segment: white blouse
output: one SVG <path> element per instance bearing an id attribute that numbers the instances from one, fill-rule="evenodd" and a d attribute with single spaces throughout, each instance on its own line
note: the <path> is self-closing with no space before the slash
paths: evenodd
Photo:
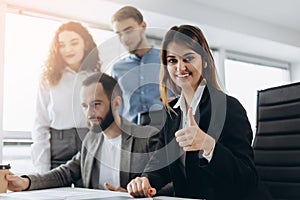
<path id="1" fill-rule="evenodd" d="M 197 88 L 192 99 L 190 107 L 192 107 L 193 115 L 195 115 L 195 113 L 202 97 L 203 93 L 207 83 L 205 79 L 203 79 Z M 182 93 L 179 99 L 175 105 L 174 104 L 173 108 L 176 108 L 180 107 L 180 110 L 181 108 L 183 118 L 182 119 L 182 128 L 186 128 L 189 127 L 189 119 L 187 115 L 188 109 L 190 108 L 186 108 L 186 102 L 183 93 Z M 203 156 L 209 163 L 212 158 L 215 146 L 215 143 L 209 155 L 205 155 L 203 151 L 202 157 Z M 185 155 L 184 154 L 183 159 L 185 159 Z"/>
<path id="2" fill-rule="evenodd" d="M 67 66 L 64 71 L 61 79 L 58 85 L 46 88 L 40 84 L 36 101 L 36 108 L 32 135 L 33 143 L 31 147 L 31 152 L 32 160 L 37 172 L 42 173 L 50 170 L 50 127 L 56 129 L 60 130 L 62 129 L 79 128 L 87 127 L 87 122 L 80 103 L 80 90 L 83 80 L 90 74 L 85 71 L 76 72 Z"/>

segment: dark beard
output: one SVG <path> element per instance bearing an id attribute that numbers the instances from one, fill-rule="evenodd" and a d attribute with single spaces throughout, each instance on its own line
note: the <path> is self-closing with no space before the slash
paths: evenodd
<path id="1" fill-rule="evenodd" d="M 108 113 L 103 121 L 100 125 L 96 124 L 91 125 L 91 131 L 95 133 L 101 133 L 101 132 L 106 130 L 114 121 L 114 118 L 112 112 L 112 110 L 111 107 Z"/>

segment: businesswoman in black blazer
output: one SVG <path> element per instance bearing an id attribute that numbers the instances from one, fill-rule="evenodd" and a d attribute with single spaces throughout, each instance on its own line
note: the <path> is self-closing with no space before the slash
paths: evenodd
<path id="1" fill-rule="evenodd" d="M 184 25 L 172 27 L 165 35 L 162 46 L 161 55 L 162 66 L 160 75 L 161 91 L 161 98 L 168 114 L 165 124 L 160 134 L 160 146 L 152 157 L 142 176 L 131 181 L 126 188 L 133 197 L 152 196 L 156 195 L 156 191 L 169 182 L 173 182 L 175 196 L 179 197 L 229 200 L 254 199 L 269 199 L 268 193 L 261 186 L 254 164 L 251 144 L 252 140 L 252 131 L 245 111 L 239 101 L 223 92 L 218 81 L 214 61 L 206 40 L 201 30 L 195 26 Z M 181 96 L 168 104 L 167 83 L 169 83 L 174 93 Z"/>

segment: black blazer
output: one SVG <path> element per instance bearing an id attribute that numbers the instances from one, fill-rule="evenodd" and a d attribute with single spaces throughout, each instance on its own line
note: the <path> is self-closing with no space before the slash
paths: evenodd
<path id="1" fill-rule="evenodd" d="M 176 113 L 169 113 L 164 126 L 160 133 L 159 146 L 154 155 L 149 162 L 147 168 L 142 175 L 149 178 L 150 183 L 154 188 L 158 189 L 172 180 L 174 188 L 174 195 L 178 197 L 215 199 L 226 200 L 240 200 L 246 198 L 253 200 L 258 199 L 270 199 L 265 189 L 257 186 L 261 185 L 254 165 L 253 152 L 251 145 L 252 139 L 252 130 L 245 111 L 241 104 L 236 99 L 225 94 L 211 87 L 206 86 L 200 102 L 196 111 L 195 118 L 200 128 L 205 132 L 209 134 L 216 139 L 216 143 L 212 158 L 209 163 L 202 155 L 203 151 L 186 152 L 185 161 L 182 159 L 183 151 L 178 145 L 175 139 L 175 132 L 181 128 L 182 114 L 180 108 L 174 109 Z M 172 108 L 178 100 L 178 98 L 169 104 Z"/>

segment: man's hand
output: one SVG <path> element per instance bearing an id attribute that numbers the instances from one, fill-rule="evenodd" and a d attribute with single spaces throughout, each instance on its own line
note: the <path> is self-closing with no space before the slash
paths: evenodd
<path id="1" fill-rule="evenodd" d="M 155 195 L 156 193 L 156 189 L 151 187 L 150 183 L 149 182 L 148 178 L 144 177 L 138 177 L 134 179 L 127 185 L 127 190 L 130 195 L 134 197 L 151 197 Z"/>
<path id="2" fill-rule="evenodd" d="M 123 192 L 127 192 L 127 190 L 121 187 L 119 187 L 113 186 L 107 183 L 104 183 L 104 187 L 109 190 L 112 191 Z"/>
<path id="3" fill-rule="evenodd" d="M 189 108 L 188 113 L 189 127 L 179 130 L 175 133 L 176 139 L 176 140 L 181 148 L 182 146 L 184 151 L 191 151 L 204 150 L 205 155 L 209 154 L 213 147 L 214 146 L 215 140 L 210 136 L 200 129 L 193 115 L 192 108 Z"/>
<path id="4" fill-rule="evenodd" d="M 23 178 L 13 174 L 14 173 L 8 172 L 10 173 L 6 175 L 6 178 L 8 182 L 8 190 L 15 191 L 15 192 L 18 191 L 26 190 L 29 186 L 30 180 L 27 178 Z"/>

